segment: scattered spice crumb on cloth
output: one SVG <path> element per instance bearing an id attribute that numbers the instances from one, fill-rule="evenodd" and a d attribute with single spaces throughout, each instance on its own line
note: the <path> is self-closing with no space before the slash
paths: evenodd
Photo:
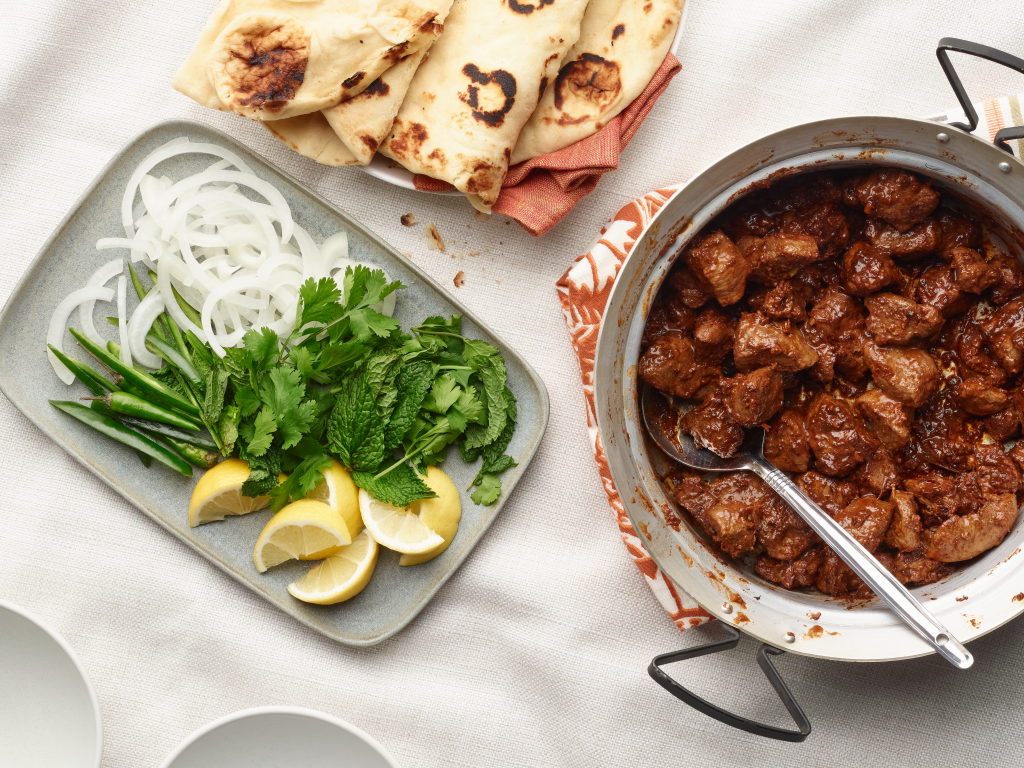
<path id="1" fill-rule="evenodd" d="M 416 223 L 416 219 L 413 213 L 405 213 L 400 218 L 400 222 L 403 226 L 410 227 L 414 226 Z"/>
<path id="2" fill-rule="evenodd" d="M 455 287 L 459 288 L 463 286 L 465 282 L 465 278 L 464 271 L 460 270 L 455 276 L 453 282 Z"/>

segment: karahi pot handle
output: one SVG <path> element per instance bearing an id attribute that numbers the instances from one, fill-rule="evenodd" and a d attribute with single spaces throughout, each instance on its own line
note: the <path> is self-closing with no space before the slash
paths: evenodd
<path id="1" fill-rule="evenodd" d="M 782 655 L 785 651 L 766 644 L 761 645 L 756 656 L 757 663 L 798 727 L 797 730 L 789 730 L 760 723 L 729 712 L 711 703 L 685 688 L 663 670 L 662 665 L 728 650 L 736 647 L 740 638 L 740 631 L 728 625 L 720 624 L 730 637 L 683 650 L 660 655 L 654 658 L 648 668 L 649 675 L 671 694 L 696 710 L 727 725 L 752 734 L 781 741 L 803 742 L 811 732 L 810 722 L 768 657 Z"/>
<path id="2" fill-rule="evenodd" d="M 949 123 L 953 126 L 970 133 L 976 129 L 979 123 L 979 119 L 968 95 L 948 56 L 949 51 L 964 53 L 982 58 L 1002 65 L 1024 74 L 1024 60 L 1002 51 L 983 45 L 955 38 L 941 38 L 936 51 L 937 58 L 969 121 L 969 125 L 961 123 Z M 992 138 L 995 146 L 1011 154 L 1014 153 L 1006 141 L 1014 139 L 1024 139 L 1024 127 L 1016 126 L 1002 129 Z"/>

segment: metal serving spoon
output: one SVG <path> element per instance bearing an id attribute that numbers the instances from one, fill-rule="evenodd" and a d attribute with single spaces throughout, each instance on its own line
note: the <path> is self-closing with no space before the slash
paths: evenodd
<path id="1" fill-rule="evenodd" d="M 723 458 L 710 451 L 698 447 L 690 436 L 681 433 L 678 428 L 678 413 L 658 390 L 646 386 L 642 396 L 642 407 L 645 427 L 650 435 L 668 456 L 684 466 L 703 472 L 735 471 L 744 470 L 753 472 L 767 483 L 909 627 L 913 629 L 945 659 L 960 669 L 968 669 L 973 663 L 973 655 L 911 595 L 909 591 L 841 526 L 793 483 L 785 473 L 766 460 L 763 453 L 765 430 L 759 427 L 746 430 L 746 438 L 735 457 Z"/>

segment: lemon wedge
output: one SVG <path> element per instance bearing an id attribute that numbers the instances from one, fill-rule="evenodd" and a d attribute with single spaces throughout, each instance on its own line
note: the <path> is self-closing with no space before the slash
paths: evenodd
<path id="1" fill-rule="evenodd" d="M 324 502 L 339 512 L 345 521 L 350 535 L 353 541 L 364 527 L 360 512 L 358 497 L 358 490 L 349 474 L 339 462 L 333 459 L 331 467 L 322 472 L 325 481 L 316 486 L 305 498 Z"/>
<path id="2" fill-rule="evenodd" d="M 399 561 L 399 566 L 410 566 L 426 562 L 443 553 L 449 546 L 457 531 L 461 517 L 461 503 L 458 489 L 450 478 L 437 467 L 430 466 L 423 481 L 437 494 L 437 498 L 419 500 L 419 517 L 422 523 L 441 537 L 444 541 L 435 548 L 420 554 L 403 554 Z"/>
<path id="3" fill-rule="evenodd" d="M 323 502 L 303 498 L 286 506 L 273 516 L 261 532 L 254 549 L 254 560 L 257 570 L 262 573 L 269 568 L 291 559 L 306 560 L 322 559 L 337 553 L 352 542 L 345 520 L 337 510 Z"/>
<path id="4" fill-rule="evenodd" d="M 242 495 L 242 484 L 248 479 L 250 472 L 249 466 L 240 459 L 228 459 L 217 464 L 202 476 L 194 489 L 189 506 L 189 526 L 195 527 L 208 522 L 223 520 L 227 516 L 242 515 L 265 508 L 269 503 L 269 496 L 249 497 Z"/>
<path id="5" fill-rule="evenodd" d="M 433 550 L 444 543 L 444 539 L 425 524 L 419 517 L 420 500 L 406 507 L 400 508 L 372 498 L 364 489 L 359 489 L 359 504 L 363 522 L 373 538 L 381 545 L 404 554 L 416 555 Z"/>
<path id="6" fill-rule="evenodd" d="M 378 543 L 364 530 L 353 539 L 351 544 L 342 548 L 335 554 L 328 557 L 314 567 L 304 576 L 288 586 L 289 593 L 296 598 L 305 602 L 323 605 L 336 604 L 350 599 L 360 593 L 367 585 L 375 569 L 379 550 Z"/>

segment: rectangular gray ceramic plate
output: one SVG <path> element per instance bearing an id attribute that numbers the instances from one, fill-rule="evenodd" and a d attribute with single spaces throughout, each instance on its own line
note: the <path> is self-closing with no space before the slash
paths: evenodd
<path id="1" fill-rule="evenodd" d="M 301 622 L 344 644 L 372 645 L 392 635 L 410 621 L 460 565 L 500 511 L 534 455 L 548 422 L 548 397 L 543 383 L 531 366 L 408 259 L 318 195 L 274 167 L 224 133 L 195 121 L 175 120 L 157 124 L 139 135 L 111 160 L 44 245 L 0 313 L 0 388 L 15 406 L 78 461 L 173 534 L 243 584 Z M 320 607 L 299 602 L 287 594 L 287 585 L 311 567 L 309 563 L 288 563 L 259 575 L 253 564 L 253 545 L 272 513 L 267 510 L 191 529 L 186 519 L 190 495 L 198 476 L 186 479 L 157 464 L 144 472 L 133 451 L 100 435 L 47 404 L 47 399 L 75 399 L 89 394 L 78 381 L 68 388 L 56 377 L 45 355 L 45 338 L 50 316 L 61 298 L 82 285 L 95 268 L 115 257 L 128 258 L 127 251 L 96 251 L 95 244 L 100 237 L 123 237 L 119 206 L 131 172 L 153 149 L 179 136 L 226 146 L 238 154 L 258 176 L 274 185 L 285 196 L 294 218 L 318 243 L 341 229 L 348 233 L 351 259 L 374 263 L 408 287 L 398 293 L 396 315 L 405 329 L 431 315 L 462 314 L 464 333 L 496 344 L 506 361 L 509 385 L 518 400 L 519 424 L 508 451 L 519 463 L 503 475 L 503 493 L 495 506 L 477 506 L 461 489 L 462 518 L 455 540 L 444 554 L 426 564 L 400 569 L 397 553 L 382 548 L 375 574 L 366 589 L 354 599 L 335 606 Z M 218 159 L 208 155 L 184 155 L 167 160 L 155 169 L 176 180 L 207 167 Z M 443 468 L 463 490 L 476 474 L 476 466 L 463 463 L 453 449 Z M 98 331 L 113 340 L 117 331 L 104 318 L 117 308 L 98 301 L 94 321 Z M 67 332 L 63 349 L 73 356 L 86 359 Z"/>

